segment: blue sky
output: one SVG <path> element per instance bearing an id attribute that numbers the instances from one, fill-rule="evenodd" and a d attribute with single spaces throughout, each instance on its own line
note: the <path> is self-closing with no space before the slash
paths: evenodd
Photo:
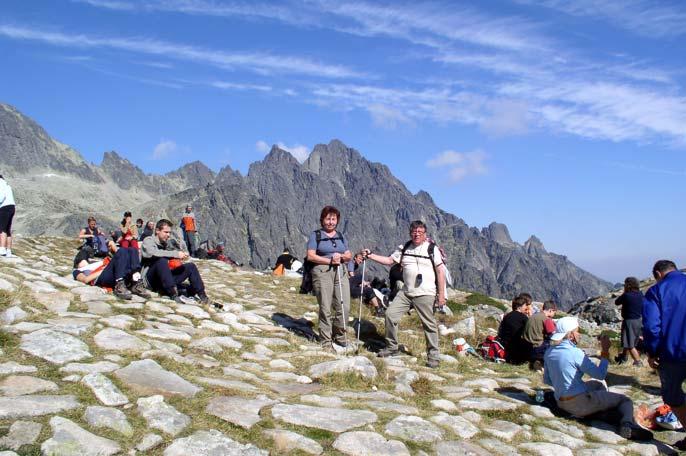
<path id="1" fill-rule="evenodd" d="M 654 260 L 664 257 L 686 264 L 685 210 L 686 155 L 686 3 L 639 0 L 519 0 L 480 2 L 354 2 L 319 0 L 277 2 L 200 0 L 4 0 L 0 6 L 0 99 L 35 119 L 55 138 L 74 147 L 92 162 L 100 163 L 104 151 L 115 150 L 148 172 L 166 172 L 196 158 L 216 170 L 228 165 L 243 172 L 277 142 L 302 161 L 315 144 L 338 138 L 371 160 L 385 163 L 413 192 L 426 189 L 441 207 L 479 228 L 493 221 L 505 222 L 518 243 L 535 233 L 550 251 L 567 255 L 572 261 L 608 280 L 618 281 L 630 274 L 647 277 Z"/>

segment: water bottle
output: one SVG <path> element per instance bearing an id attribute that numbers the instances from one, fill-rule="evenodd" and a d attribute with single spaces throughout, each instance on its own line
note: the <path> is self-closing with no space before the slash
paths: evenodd
<path id="1" fill-rule="evenodd" d="M 535 398 L 535 402 L 540 404 L 544 402 L 544 391 L 541 389 L 537 389 L 539 390 L 536 390 Z"/>

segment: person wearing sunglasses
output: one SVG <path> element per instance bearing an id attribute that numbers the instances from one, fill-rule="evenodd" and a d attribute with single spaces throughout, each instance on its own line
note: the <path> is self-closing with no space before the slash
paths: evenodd
<path id="1" fill-rule="evenodd" d="M 347 338 L 345 333 L 350 306 L 350 291 L 346 265 L 352 260 L 352 254 L 344 237 L 336 230 L 340 220 L 340 211 L 332 206 L 326 206 L 321 210 L 320 221 L 321 228 L 312 232 L 309 237 L 307 244 L 307 260 L 314 265 L 311 270 L 313 290 L 319 305 L 319 334 L 322 347 L 325 351 L 334 352 L 333 343 L 342 346 L 347 345 Z"/>

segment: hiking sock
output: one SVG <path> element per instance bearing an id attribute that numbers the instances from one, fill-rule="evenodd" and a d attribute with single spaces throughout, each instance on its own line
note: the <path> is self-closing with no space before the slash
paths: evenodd
<path id="1" fill-rule="evenodd" d="M 137 282 L 140 281 L 141 277 L 141 276 L 140 272 L 136 272 L 132 274 L 132 280 L 133 282 Z"/>

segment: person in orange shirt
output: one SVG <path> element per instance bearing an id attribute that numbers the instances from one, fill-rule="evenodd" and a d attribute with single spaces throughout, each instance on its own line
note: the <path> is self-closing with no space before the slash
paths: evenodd
<path id="1" fill-rule="evenodd" d="M 195 257 L 197 249 L 197 223 L 191 204 L 187 205 L 184 213 L 182 216 L 180 226 L 183 231 L 184 242 L 186 243 L 189 252 L 192 257 Z"/>

